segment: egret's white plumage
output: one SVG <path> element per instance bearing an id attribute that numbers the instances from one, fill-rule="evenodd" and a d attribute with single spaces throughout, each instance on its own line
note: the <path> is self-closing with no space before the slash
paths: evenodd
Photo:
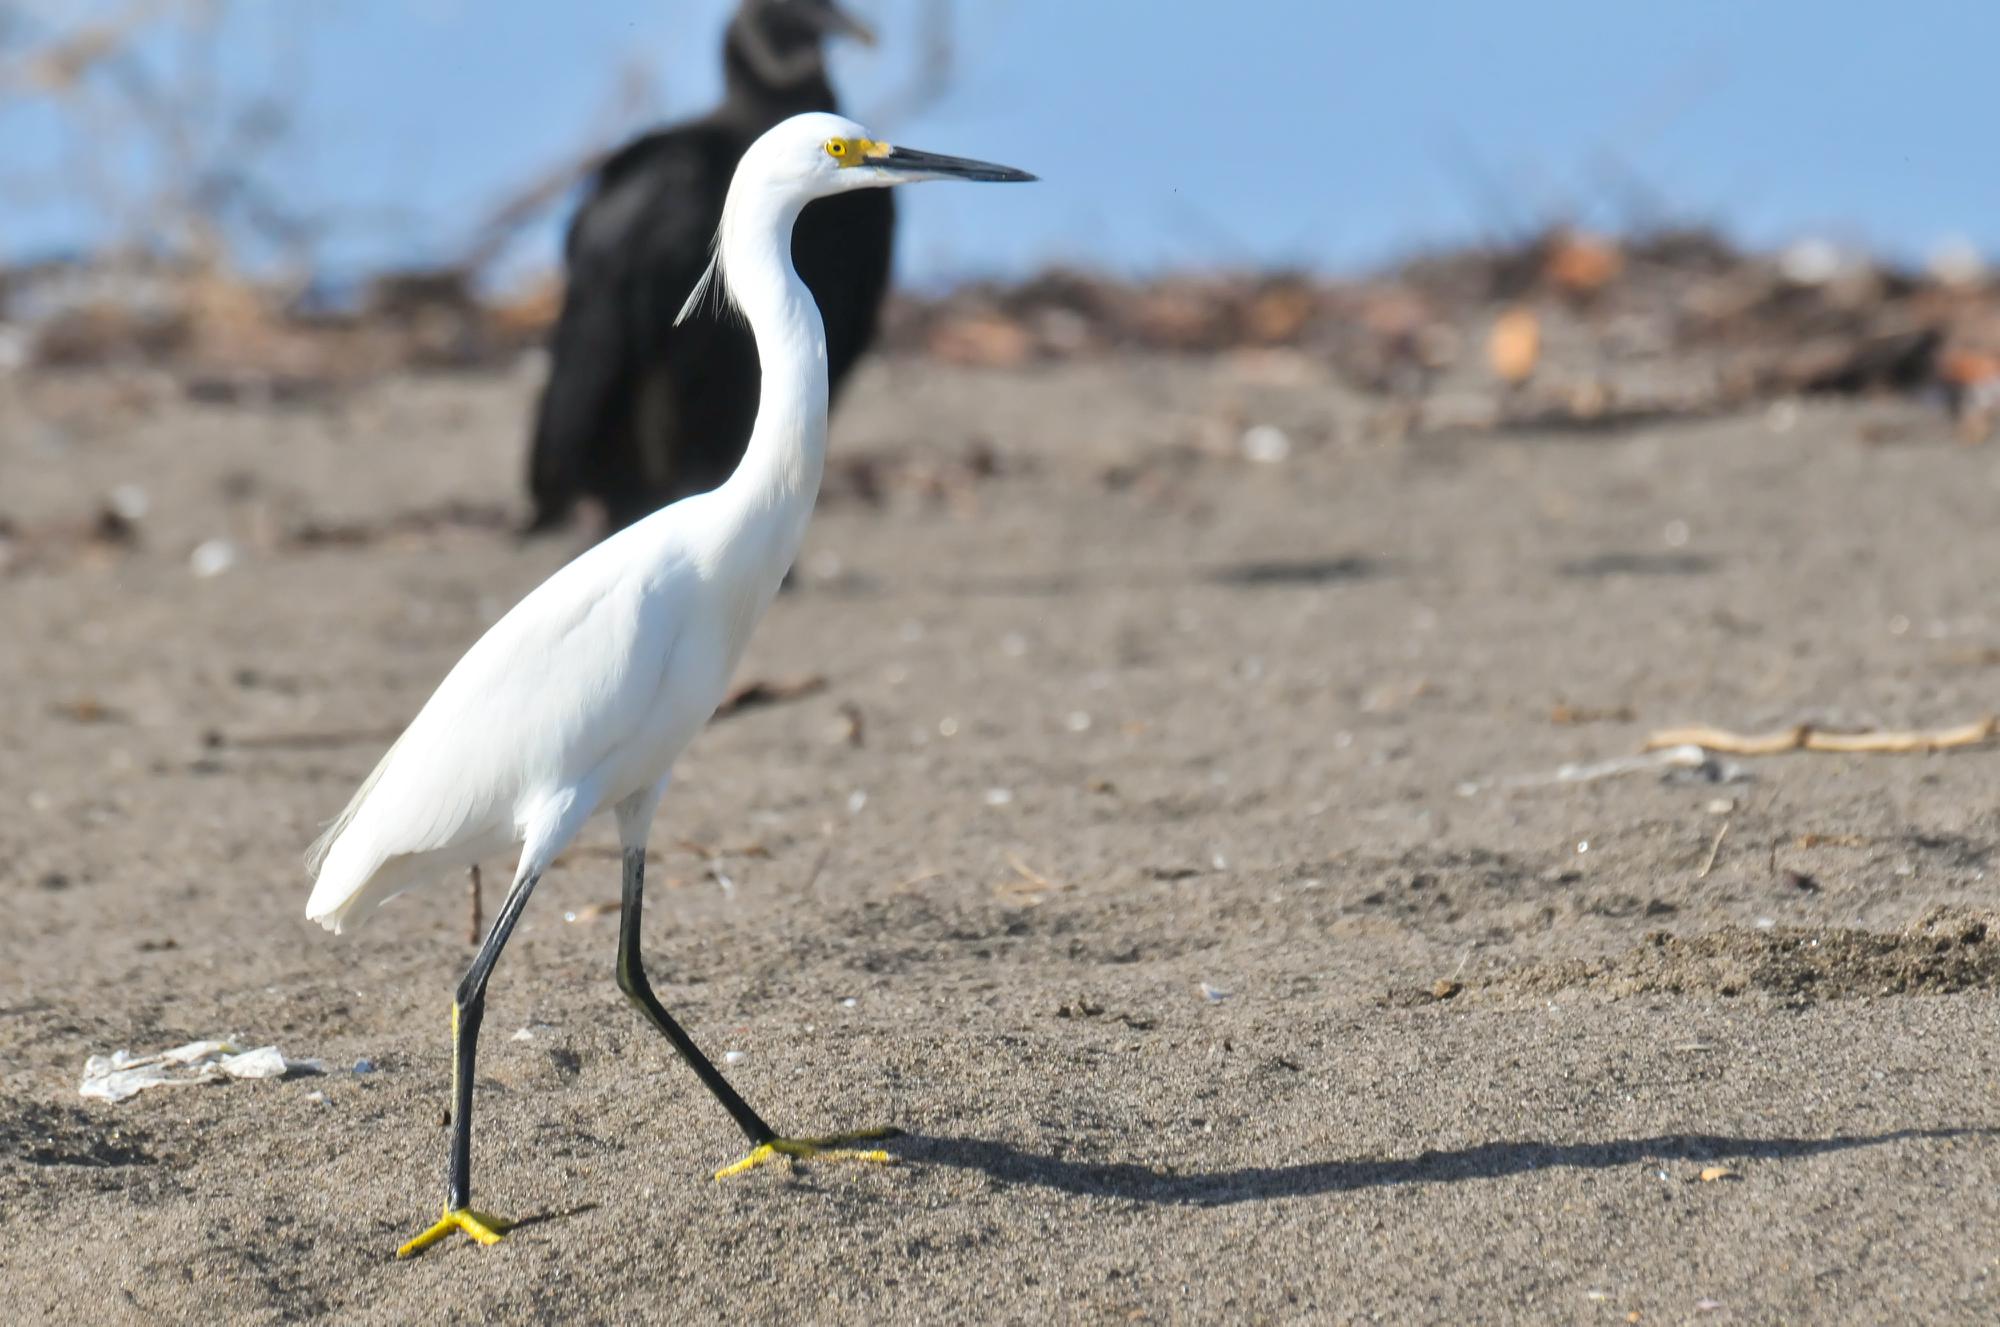
<path id="1" fill-rule="evenodd" d="M 529 594 L 466 653 L 309 854 L 316 880 L 306 915 L 337 932 L 389 896 L 518 841 L 523 845 L 508 896 L 458 989 L 453 1008 L 454 1102 L 445 1215 L 399 1252 L 412 1255 L 456 1229 L 491 1244 L 506 1225 L 469 1207 L 473 1071 L 487 979 L 541 872 L 597 810 L 614 807 L 625 852 L 617 974 L 621 989 L 683 1057 L 751 1140 L 754 1151 L 721 1177 L 781 1156 L 888 1158 L 881 1152 L 848 1153 L 837 1139 L 783 1139 L 741 1099 L 656 999 L 639 953 L 645 840 L 674 761 L 720 704 L 745 645 L 798 551 L 823 473 L 829 374 L 823 321 L 791 262 L 792 227 L 807 203 L 838 192 L 930 178 L 1029 179 L 1020 171 L 891 147 L 840 116 L 816 113 L 792 117 L 757 139 L 738 165 L 723 212 L 713 276 L 751 326 L 763 371 L 757 417 L 742 462 L 721 488 L 673 504 L 587 551 Z"/>
<path id="2" fill-rule="evenodd" d="M 466 653 L 312 851 L 317 878 L 307 916 L 337 931 L 402 889 L 491 855 L 562 813 L 566 800 L 593 791 L 591 810 L 655 782 L 717 704 L 735 653 L 724 642 L 694 638 L 682 649 L 682 627 L 719 588 L 696 573 L 688 522 L 643 522 L 579 557 L 527 596 Z"/>
<path id="3" fill-rule="evenodd" d="M 311 853 L 316 878 L 306 915 L 337 932 L 395 893 L 521 840 L 524 866 L 544 866 L 596 810 L 662 786 L 674 761 L 723 699 L 733 668 L 797 553 L 821 481 L 826 437 L 827 373 L 821 316 L 789 260 L 791 225 L 812 197 L 872 183 L 825 155 L 826 141 L 867 138 L 860 126 L 833 114 L 810 114 L 788 120 L 754 143 L 737 170 L 718 238 L 718 264 L 726 292 L 755 333 L 763 370 L 759 414 L 741 466 L 721 488 L 674 503 L 579 556 L 523 599 L 468 650 Z"/>

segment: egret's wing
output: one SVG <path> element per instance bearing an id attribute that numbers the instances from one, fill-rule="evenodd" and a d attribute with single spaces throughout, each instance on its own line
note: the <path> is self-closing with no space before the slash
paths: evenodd
<path id="1" fill-rule="evenodd" d="M 337 900 L 359 892 L 376 870 L 391 858 L 443 851 L 512 829 L 524 799 L 574 784 L 644 726 L 663 694 L 687 599 L 688 567 L 684 561 L 634 558 L 631 541 L 659 536 L 637 530 L 592 549 L 537 588 L 487 632 L 453 668 L 316 850 L 324 861 L 311 908 L 320 910 L 322 890 Z"/>

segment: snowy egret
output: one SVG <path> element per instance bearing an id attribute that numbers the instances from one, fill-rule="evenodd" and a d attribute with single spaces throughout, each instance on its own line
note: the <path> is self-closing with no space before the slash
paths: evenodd
<path id="1" fill-rule="evenodd" d="M 489 975 L 541 874 L 594 813 L 612 808 L 623 848 L 623 893 L 616 970 L 620 988 L 681 1055 L 749 1138 L 753 1149 L 717 1179 L 782 1156 L 887 1160 L 884 1153 L 850 1151 L 841 1144 L 886 1132 L 811 1139 L 783 1138 L 743 1101 L 655 998 L 641 965 L 640 936 L 645 843 L 675 760 L 720 703 L 736 662 L 800 547 L 823 470 L 828 401 L 826 340 L 818 310 L 790 260 L 792 227 L 807 202 L 843 192 L 924 180 L 1013 181 L 1034 178 L 1011 168 L 894 147 L 836 114 L 810 113 L 788 119 L 761 136 L 744 155 L 732 182 L 710 264 L 683 308 L 692 313 L 716 283 L 750 325 L 764 370 L 755 424 L 743 460 L 723 486 L 669 506 L 588 550 L 531 592 L 469 649 L 314 847 L 308 917 L 336 931 L 396 893 L 520 841 L 513 883 L 452 1001 L 453 1095 L 445 1209 L 441 1219 L 398 1251 L 409 1256 L 459 1229 L 482 1243 L 496 1242 L 507 1224 L 471 1208 L 470 1153 L 475 1054 Z"/>
<path id="2" fill-rule="evenodd" d="M 828 0 L 743 0 L 724 41 L 725 96 L 719 108 L 698 120 L 644 135 L 613 154 L 601 167 L 568 232 L 566 297 L 551 343 L 551 367 L 535 422 L 529 469 L 534 531 L 559 525 L 580 495 L 598 501 L 614 531 L 680 497 L 715 488 L 734 470 L 749 438 L 757 401 L 758 355 L 745 327 L 721 310 L 705 310 L 677 325 L 679 305 L 705 268 L 733 171 L 742 154 L 760 134 L 791 114 L 838 109 L 822 58 L 823 40 L 838 35 L 873 41 L 868 29 Z M 825 330 L 830 391 L 833 395 L 873 337 L 890 270 L 895 209 L 889 192 L 867 191 L 817 201 L 801 215 L 791 246 L 796 267 L 819 307 Z"/>

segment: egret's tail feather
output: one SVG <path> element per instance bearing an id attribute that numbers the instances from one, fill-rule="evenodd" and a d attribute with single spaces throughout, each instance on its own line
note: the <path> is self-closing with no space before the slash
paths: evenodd
<path id="1" fill-rule="evenodd" d="M 424 854 L 383 855 L 366 834 L 350 835 L 367 802 L 394 760 L 407 732 L 390 747 L 341 812 L 308 849 L 306 864 L 315 884 L 307 906 L 307 918 L 336 933 L 367 915 L 373 907 L 407 888 L 420 873 Z"/>
<path id="2" fill-rule="evenodd" d="M 309 848 L 306 857 L 307 870 L 311 877 L 318 881 L 324 866 L 336 843 L 353 822 L 371 793 L 394 758 L 404 738 L 400 738 L 390 747 L 341 812 L 325 829 Z M 320 892 L 316 888 L 314 898 Z"/>
<path id="3" fill-rule="evenodd" d="M 306 909 L 308 919 L 338 934 L 351 925 L 358 925 L 380 904 L 412 887 L 440 868 L 438 853 L 401 854 L 370 864 L 363 862 L 350 866 L 342 861 L 338 846 L 328 854 L 326 867 L 314 888 Z"/>

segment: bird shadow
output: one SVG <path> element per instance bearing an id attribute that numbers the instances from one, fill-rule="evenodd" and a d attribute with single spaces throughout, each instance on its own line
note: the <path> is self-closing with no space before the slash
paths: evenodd
<path id="1" fill-rule="evenodd" d="M 1600 1170 L 1649 1162 L 1707 1162 L 1726 1159 L 1785 1160 L 1908 1141 L 1997 1136 L 2000 1128 L 1961 1127 L 1808 1138 L 1684 1134 L 1565 1144 L 1510 1139 L 1404 1158 L 1315 1161 L 1181 1174 L 1140 1164 L 1079 1161 L 1037 1154 L 1006 1143 L 974 1138 L 906 1133 L 885 1145 L 902 1161 L 978 1171 L 1001 1183 L 1036 1186 L 1073 1194 L 1164 1206 L 1220 1206 L 1405 1185 L 1447 1183 L 1500 1178 L 1550 1169 Z"/>
<path id="2" fill-rule="evenodd" d="M 564 1208 L 536 1213 L 513 1220 L 508 1229 L 512 1231 L 519 1231 L 530 1227 L 580 1216 L 597 1210 L 600 1206 L 598 1202 L 590 1201 Z"/>

